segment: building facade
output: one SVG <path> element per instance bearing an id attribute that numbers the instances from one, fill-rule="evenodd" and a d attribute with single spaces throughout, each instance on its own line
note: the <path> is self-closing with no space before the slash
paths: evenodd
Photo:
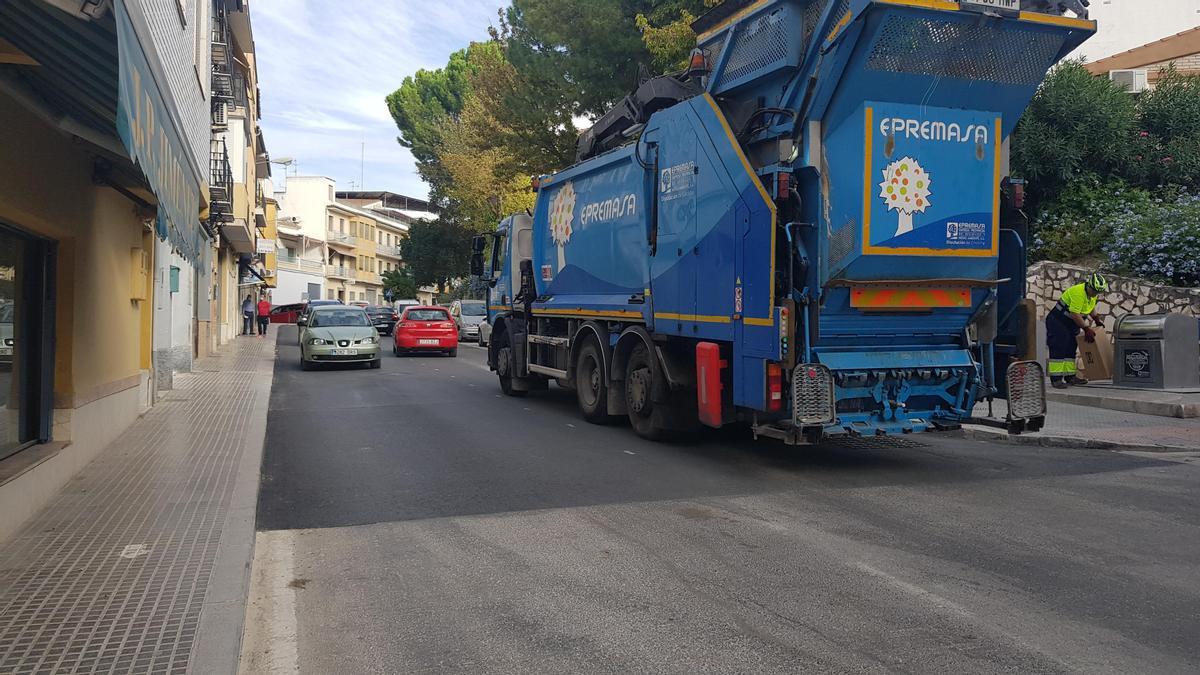
<path id="1" fill-rule="evenodd" d="M 1137 91 L 1139 87 L 1152 88 L 1168 68 L 1173 68 L 1182 75 L 1200 76 L 1200 26 L 1151 42 L 1088 64 L 1087 69 L 1094 74 L 1107 76 L 1116 71 L 1127 71 L 1120 74 Z"/>
<path id="2" fill-rule="evenodd" d="M 207 228 L 209 168 L 206 79 L 195 75 L 208 72 L 209 7 L 206 2 L 179 3 L 174 0 L 113 0 L 72 3 L 30 0 L 0 2 L 0 541 L 9 535 L 155 400 L 155 391 L 170 384 L 172 373 L 189 367 L 196 339 L 191 324 L 211 233 Z"/>

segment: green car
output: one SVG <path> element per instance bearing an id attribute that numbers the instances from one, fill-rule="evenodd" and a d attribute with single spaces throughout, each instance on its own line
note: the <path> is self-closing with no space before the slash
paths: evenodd
<path id="1" fill-rule="evenodd" d="M 366 312 L 360 307 L 341 305 L 311 307 L 303 326 L 299 326 L 302 369 L 309 370 L 319 363 L 369 363 L 371 368 L 381 368 L 379 337 Z"/>

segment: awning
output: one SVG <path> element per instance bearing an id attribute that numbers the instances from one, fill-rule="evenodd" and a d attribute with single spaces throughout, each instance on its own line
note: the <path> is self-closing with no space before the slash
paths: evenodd
<path id="1" fill-rule="evenodd" d="M 198 262 L 205 237 L 198 221 L 200 183 L 189 167 L 184 143 L 172 123 L 164 97 L 156 83 L 141 43 L 126 9 L 124 0 L 116 0 L 114 4 L 119 60 L 119 93 L 117 109 L 117 130 L 130 156 L 141 168 L 158 200 L 156 229 L 159 236 L 166 239 L 189 261 Z"/>

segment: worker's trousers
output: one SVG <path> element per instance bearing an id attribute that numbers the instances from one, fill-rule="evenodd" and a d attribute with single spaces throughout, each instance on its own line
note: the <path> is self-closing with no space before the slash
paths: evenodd
<path id="1" fill-rule="evenodd" d="M 1047 315 L 1045 320 L 1049 357 L 1048 368 L 1052 381 L 1063 379 L 1068 379 L 1076 375 L 1077 336 L 1080 331 L 1079 327 L 1060 308 L 1056 308 Z"/>

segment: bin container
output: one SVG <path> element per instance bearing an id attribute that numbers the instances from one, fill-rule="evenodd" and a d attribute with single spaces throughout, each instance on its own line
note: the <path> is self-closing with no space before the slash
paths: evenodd
<path id="1" fill-rule="evenodd" d="M 1196 348 L 1200 338 L 1200 324 L 1192 317 L 1176 313 L 1138 316 L 1126 315 L 1117 322 L 1114 353 L 1114 385 L 1164 389 L 1200 387 L 1200 354 Z"/>

